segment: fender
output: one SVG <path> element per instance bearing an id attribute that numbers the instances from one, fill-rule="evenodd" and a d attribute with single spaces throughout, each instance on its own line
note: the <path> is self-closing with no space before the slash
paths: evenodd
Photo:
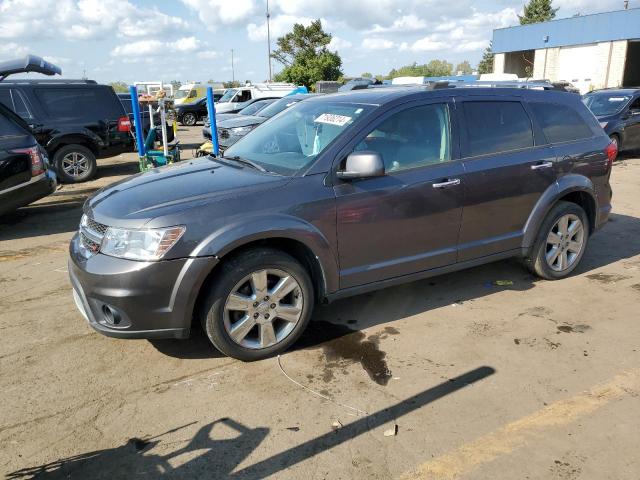
<path id="1" fill-rule="evenodd" d="M 325 235 L 313 225 L 299 218 L 283 214 L 262 215 L 253 217 L 245 217 L 241 223 L 226 225 L 207 236 L 191 253 L 190 257 L 213 256 L 220 258 L 237 248 L 254 241 L 272 238 L 295 240 L 306 246 L 316 258 L 322 273 L 320 281 L 325 295 L 338 289 L 339 270 L 337 260 Z"/>
<path id="2" fill-rule="evenodd" d="M 590 179 L 582 175 L 576 174 L 568 174 L 561 177 L 551 185 L 547 189 L 541 196 L 532 211 L 525 224 L 522 245 L 523 254 L 526 254 L 533 245 L 536 239 L 539 229 L 547 214 L 557 201 L 569 193 L 578 191 L 587 193 L 591 198 L 596 206 L 597 204 L 594 186 Z"/>
<path id="3" fill-rule="evenodd" d="M 46 152 L 53 152 L 58 149 L 58 146 L 70 144 L 81 144 L 86 145 L 95 153 L 97 153 L 100 147 L 104 147 L 106 146 L 100 137 L 90 130 L 86 129 L 83 129 L 79 132 L 68 133 L 62 132 L 58 132 L 49 140 L 45 146 Z"/>

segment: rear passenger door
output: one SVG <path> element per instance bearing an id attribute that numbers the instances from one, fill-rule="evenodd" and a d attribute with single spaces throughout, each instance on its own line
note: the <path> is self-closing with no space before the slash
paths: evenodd
<path id="1" fill-rule="evenodd" d="M 462 121 L 462 154 L 465 171 L 464 180 L 464 203 L 458 257 L 460 262 L 511 250 L 518 249 L 521 245 L 525 223 L 541 195 L 556 179 L 557 164 L 555 155 L 551 147 L 545 144 L 542 134 L 534 124 L 526 106 L 519 97 L 508 97 L 472 96 L 461 99 Z"/>

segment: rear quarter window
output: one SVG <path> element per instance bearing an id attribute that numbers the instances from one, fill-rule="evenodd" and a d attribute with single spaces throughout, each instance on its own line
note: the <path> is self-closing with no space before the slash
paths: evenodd
<path id="1" fill-rule="evenodd" d="M 4 115 L 2 111 L 0 111 L 0 139 L 5 136 L 26 135 L 27 133 L 23 128 L 10 118 Z"/>
<path id="2" fill-rule="evenodd" d="M 79 87 L 49 88 L 35 88 L 35 93 L 43 108 L 49 116 L 58 118 L 90 120 L 94 121 L 103 120 L 115 120 L 124 114 L 123 106 L 110 88 L 90 87 Z"/>
<path id="3" fill-rule="evenodd" d="M 590 138 L 595 135 L 589 126 L 579 113 L 572 107 L 565 105 L 550 103 L 532 102 L 529 105 L 543 130 L 544 135 L 549 143 L 560 143 Z"/>
<path id="4" fill-rule="evenodd" d="M 464 106 L 464 112 L 467 138 L 466 155 L 470 157 L 504 152 L 533 147 L 533 133 L 531 121 L 522 104 L 517 101 L 465 101 Z"/>

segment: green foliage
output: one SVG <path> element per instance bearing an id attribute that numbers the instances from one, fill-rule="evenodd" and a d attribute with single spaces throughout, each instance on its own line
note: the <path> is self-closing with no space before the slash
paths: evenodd
<path id="1" fill-rule="evenodd" d="M 128 93 L 129 91 L 129 87 L 125 82 L 117 81 L 109 84 L 113 89 L 116 93 Z"/>
<path id="2" fill-rule="evenodd" d="M 404 66 L 397 69 L 392 69 L 389 73 L 388 77 L 391 78 L 403 76 L 424 76 L 428 77 L 437 76 L 448 76 L 453 74 L 453 65 L 445 60 L 433 60 L 426 64 L 420 65 L 415 62 L 411 65 Z"/>
<path id="3" fill-rule="evenodd" d="M 524 6 L 523 15 L 518 15 L 521 25 L 537 23 L 548 21 L 554 19 L 558 8 L 553 8 L 552 4 L 553 0 L 529 0 L 529 3 Z"/>
<path id="4" fill-rule="evenodd" d="M 494 63 L 494 55 L 492 51 L 492 47 L 490 43 L 485 50 L 482 58 L 478 65 L 477 72 L 481 74 L 493 73 Z"/>
<path id="5" fill-rule="evenodd" d="M 224 89 L 225 88 L 236 88 L 240 87 L 240 82 L 236 80 L 237 81 L 231 81 L 223 82 Z"/>
<path id="6" fill-rule="evenodd" d="M 361 77 L 364 78 L 373 78 L 373 75 L 369 72 L 365 72 L 361 74 Z"/>
<path id="7" fill-rule="evenodd" d="M 464 61 L 460 63 L 456 66 L 454 70 L 454 74 L 456 74 L 460 73 L 464 75 L 469 75 L 473 73 L 473 69 L 471 66 L 469 61 L 465 60 Z"/>
<path id="8" fill-rule="evenodd" d="M 328 51 L 327 47 L 333 36 L 323 31 L 320 19 L 313 21 L 307 28 L 301 24 L 294 24 L 292 31 L 277 39 L 278 48 L 272 53 L 272 57 L 284 66 L 284 69 L 275 75 L 274 80 L 283 81 L 311 87 L 319 80 L 337 80 L 342 74 L 341 68 L 342 62 L 340 56 L 335 52 Z"/>

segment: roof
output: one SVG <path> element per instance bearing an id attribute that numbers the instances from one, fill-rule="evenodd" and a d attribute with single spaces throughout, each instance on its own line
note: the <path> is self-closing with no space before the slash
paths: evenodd
<path id="1" fill-rule="evenodd" d="M 585 95 L 600 94 L 624 95 L 632 95 L 636 94 L 640 92 L 640 88 L 610 88 L 606 89 L 593 90 Z"/>
<path id="2" fill-rule="evenodd" d="M 493 34 L 492 49 L 494 53 L 501 53 L 517 51 L 541 49 L 565 46 L 590 44 L 600 42 L 621 40 L 640 39 L 640 8 L 622 10 L 567 18 L 532 24 L 511 27 L 494 30 Z"/>

